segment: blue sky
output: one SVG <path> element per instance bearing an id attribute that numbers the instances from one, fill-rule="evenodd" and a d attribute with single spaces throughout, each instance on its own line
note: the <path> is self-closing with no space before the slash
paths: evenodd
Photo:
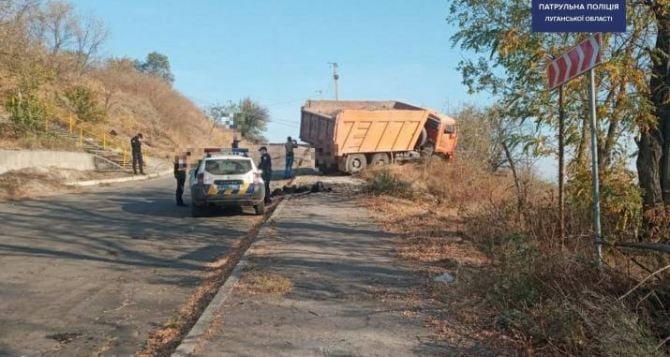
<path id="1" fill-rule="evenodd" d="M 374 1 L 270 0 L 239 1 L 221 0 L 74 0 L 79 12 L 100 17 L 109 27 L 110 35 L 103 52 L 104 56 L 143 58 L 153 50 L 168 55 L 176 78 L 175 87 L 201 106 L 238 100 L 248 96 L 268 107 L 272 120 L 265 135 L 272 141 L 283 141 L 287 135 L 298 136 L 300 107 L 306 98 L 329 99 L 334 95 L 329 62 L 338 62 L 340 70 L 340 99 L 395 99 L 452 113 L 460 104 L 486 102 L 486 95 L 468 96 L 456 67 L 463 54 L 451 45 L 450 37 L 455 31 L 445 20 L 448 15 L 448 2 L 444 0 L 378 0 Z"/>

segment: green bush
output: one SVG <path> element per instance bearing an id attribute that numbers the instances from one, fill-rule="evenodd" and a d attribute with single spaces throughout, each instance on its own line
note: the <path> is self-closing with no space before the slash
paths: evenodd
<path id="1" fill-rule="evenodd" d="M 414 194 L 410 183 L 402 180 L 388 170 L 383 170 L 372 177 L 368 184 L 368 191 L 374 195 L 386 195 L 409 199 L 413 198 Z"/>
<path id="2" fill-rule="evenodd" d="M 613 237 L 625 232 L 635 232 L 639 227 L 641 220 L 642 203 L 639 188 L 636 182 L 636 174 L 622 166 L 614 166 L 601 173 L 601 208 L 604 233 L 609 237 Z M 566 200 L 568 207 L 584 212 L 590 216 L 592 207 L 592 183 L 590 167 L 573 167 L 574 172 L 566 187 Z"/>
<path id="3" fill-rule="evenodd" d="M 65 97 L 66 97 L 70 108 L 78 117 L 80 119 L 87 122 L 95 123 L 103 120 L 106 114 L 104 110 L 99 106 L 92 90 L 82 86 L 75 86 L 65 91 Z"/>
<path id="4" fill-rule="evenodd" d="M 43 101 L 33 93 L 23 93 L 17 90 L 17 92 L 10 94 L 5 104 L 5 107 L 10 115 L 10 119 L 19 130 L 26 131 L 37 131 L 43 128 L 44 122 L 48 115 L 48 108 L 45 102 Z"/>

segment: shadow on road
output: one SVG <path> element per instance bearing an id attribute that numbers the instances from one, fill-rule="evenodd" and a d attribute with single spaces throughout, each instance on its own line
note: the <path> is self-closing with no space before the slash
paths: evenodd
<path id="1" fill-rule="evenodd" d="M 202 246 L 210 246 L 220 254 L 229 246 L 221 243 L 231 238 L 237 238 L 248 230 L 243 221 L 248 220 L 248 216 L 239 214 L 239 210 L 227 209 L 215 212 L 213 219 L 194 221 L 188 207 L 176 207 L 169 191 L 151 188 L 139 190 L 135 188 L 128 192 L 106 191 L 72 195 L 65 195 L 46 200 L 34 200 L 13 204 L 0 204 L 0 219 L 3 223 L 3 236 L 0 240 L 0 256 L 52 257 L 73 260 L 86 260 L 114 264 L 159 267 L 171 267 L 183 269 L 201 269 L 200 265 L 192 264 L 189 260 L 204 261 L 209 257 Z M 192 259 L 200 254 L 202 258 Z M 230 222 L 220 222 L 221 218 Z M 168 248 L 169 252 L 158 248 Z M 183 260 L 179 257 L 189 257 Z"/>

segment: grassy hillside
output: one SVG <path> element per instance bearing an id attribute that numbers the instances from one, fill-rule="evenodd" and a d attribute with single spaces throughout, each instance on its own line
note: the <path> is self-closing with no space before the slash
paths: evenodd
<path id="1" fill-rule="evenodd" d="M 55 123 L 68 127 L 71 119 L 78 128 L 92 133 L 105 134 L 110 142 L 127 145 L 131 136 L 138 132 L 145 134 L 147 144 L 155 155 L 168 155 L 177 148 L 211 145 L 228 145 L 232 140 L 232 133 L 213 124 L 196 105 L 173 88 L 171 82 L 160 76 L 140 71 L 132 59 L 103 59 L 96 56 L 108 33 L 99 20 L 80 16 L 68 2 L 50 2 L 15 0 L 8 0 L 0 3 L 0 43 L 4 44 L 0 52 L 0 147 L 23 148 L 38 147 L 76 149 L 76 144 L 58 138 L 51 132 Z"/>

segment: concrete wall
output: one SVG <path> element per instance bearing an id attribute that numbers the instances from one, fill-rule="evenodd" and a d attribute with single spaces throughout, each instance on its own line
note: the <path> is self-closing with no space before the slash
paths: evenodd
<path id="1" fill-rule="evenodd" d="M 268 144 L 249 146 L 250 154 L 249 156 L 253 158 L 256 163 L 258 164 L 260 157 L 258 150 L 261 146 L 266 146 L 268 152 L 272 158 L 272 163 L 273 171 L 283 171 L 285 166 L 285 147 L 283 143 L 270 143 Z M 307 145 L 300 145 L 294 149 L 294 169 L 315 169 L 314 160 L 315 156 L 314 153 L 314 149 Z"/>
<path id="2" fill-rule="evenodd" d="M 95 156 L 91 154 L 80 152 L 52 151 L 46 150 L 0 150 L 0 174 L 4 173 L 11 170 L 18 170 L 28 168 L 44 168 L 55 167 L 64 169 L 85 170 L 95 170 L 99 168 L 100 164 Z"/>

